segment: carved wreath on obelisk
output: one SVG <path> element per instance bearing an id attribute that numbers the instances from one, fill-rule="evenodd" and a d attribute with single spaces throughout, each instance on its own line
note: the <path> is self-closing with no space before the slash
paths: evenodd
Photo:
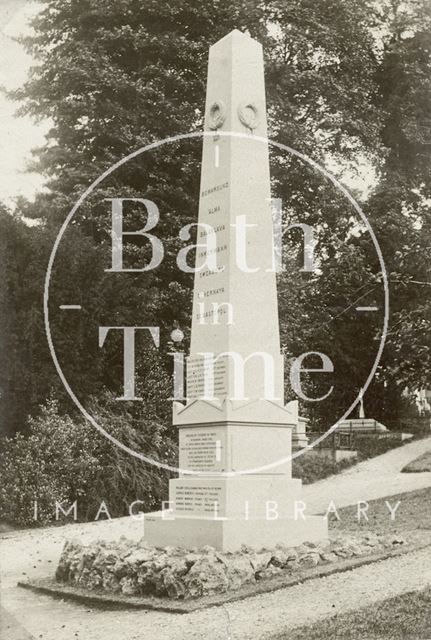
<path id="1" fill-rule="evenodd" d="M 213 103 L 210 108 L 209 115 L 209 126 L 211 130 L 216 130 L 220 128 L 223 124 L 225 120 L 226 116 L 226 107 L 223 101 L 219 100 Z"/>
<path id="2" fill-rule="evenodd" d="M 259 111 L 255 104 L 251 102 L 242 102 L 238 107 L 237 112 L 240 122 L 251 131 L 257 127 L 259 123 Z M 208 117 L 209 123 L 209 128 L 212 130 L 216 130 L 222 127 L 226 118 L 227 109 L 224 103 L 221 99 L 213 102 L 210 108 Z"/>
<path id="3" fill-rule="evenodd" d="M 255 104 L 251 102 L 242 102 L 238 107 L 237 111 L 239 119 L 243 125 L 247 127 L 248 129 L 253 130 L 258 126 L 259 122 L 259 113 L 257 108 Z"/>

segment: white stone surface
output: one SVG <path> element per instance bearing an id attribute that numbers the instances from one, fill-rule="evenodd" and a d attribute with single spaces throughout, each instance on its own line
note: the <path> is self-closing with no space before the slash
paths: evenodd
<path id="1" fill-rule="evenodd" d="M 296 546 L 305 541 L 316 542 L 327 538 L 327 524 L 326 519 L 316 516 L 308 516 L 305 520 L 289 518 L 280 518 L 272 520 L 252 518 L 248 520 L 192 518 L 178 517 L 173 520 L 163 520 L 161 513 L 146 514 L 145 527 L 145 536 L 159 546 L 178 546 L 186 548 L 201 547 L 208 545 L 220 550 L 233 552 L 239 550 L 243 544 L 257 549 L 265 547 L 272 548 L 280 543 L 290 546 Z"/>
<path id="2" fill-rule="evenodd" d="M 232 400 L 227 398 L 210 400 L 196 399 L 184 405 L 179 402 L 173 402 L 173 422 L 178 426 L 191 424 L 212 423 L 225 421 L 245 423 L 250 422 L 266 424 L 277 424 L 292 428 L 296 425 L 296 418 L 289 409 L 274 401 L 262 398 L 256 398 L 249 400 Z"/>
<path id="3" fill-rule="evenodd" d="M 223 472 L 235 472 L 256 469 L 255 473 L 278 474 L 287 474 L 290 478 L 291 472 L 291 460 L 280 463 L 282 451 L 286 452 L 286 457 L 291 449 L 291 430 L 285 426 L 226 422 L 221 424 L 181 427 L 179 435 L 179 467 L 189 471 L 218 473 Z M 260 467 L 277 465 L 267 469 Z"/>
<path id="4" fill-rule="evenodd" d="M 229 518 L 238 520 L 250 518 L 261 518 L 276 519 L 276 517 L 295 517 L 295 503 L 299 503 L 301 496 L 301 481 L 282 475 L 237 475 L 232 477 L 196 476 L 182 477 L 170 480 L 170 494 L 172 498 L 172 517 L 185 516 L 190 517 L 194 515 L 211 519 L 224 518 Z"/>
<path id="5" fill-rule="evenodd" d="M 262 47 L 258 42 L 235 30 L 212 46 L 209 53 L 205 130 L 211 131 L 211 109 L 218 104 L 225 108 L 225 119 L 220 131 L 244 134 L 245 137 L 221 136 L 214 130 L 214 137 L 204 139 L 203 144 L 199 214 L 199 223 L 210 225 L 217 240 L 219 267 L 225 269 L 221 272 L 212 272 L 204 269 L 195 275 L 190 357 L 195 363 L 201 352 L 211 352 L 217 355 L 228 351 L 237 353 L 245 358 L 257 352 L 264 352 L 274 357 L 275 395 L 283 402 L 283 363 L 280 353 L 276 283 L 273 267 L 273 252 L 268 145 L 255 139 L 267 135 L 264 79 Z M 246 364 L 245 397 L 264 397 L 262 363 L 256 355 Z M 248 226 L 246 256 L 249 268 L 258 270 L 252 273 L 243 271 L 238 264 L 239 258 L 236 245 L 237 230 L 234 226 L 241 215 L 245 215 Z M 239 119 L 239 110 L 257 108 L 258 126 L 251 132 Z M 225 358 L 225 370 L 227 397 L 234 397 L 234 370 L 231 358 Z M 227 324 L 228 314 L 220 315 L 219 324 L 214 324 L 213 302 L 220 304 L 229 303 L 232 307 L 232 324 Z M 204 248 L 197 252 L 196 266 L 200 267 L 208 256 Z M 195 387 L 189 384 L 188 396 L 195 397 Z M 205 238 L 206 229 L 198 229 L 198 238 Z M 205 313 L 213 314 L 202 318 Z"/>
<path id="6" fill-rule="evenodd" d="M 170 521 L 165 514 L 148 514 L 145 521 L 145 536 L 152 544 L 196 547 L 209 544 L 221 550 L 235 550 L 246 544 L 258 547 L 313 541 L 328 537 L 326 519 L 315 517 L 295 519 L 295 505 L 300 502 L 301 481 L 291 479 L 291 463 L 288 459 L 292 450 L 292 429 L 299 424 L 297 403 L 284 404 L 283 359 L 280 348 L 276 278 L 273 261 L 273 239 L 262 46 L 247 35 L 235 30 L 210 48 L 209 58 L 205 129 L 215 133 L 203 139 L 198 238 L 194 292 L 190 353 L 187 364 L 187 403 L 174 402 L 173 419 L 179 430 L 179 464 L 182 476 L 169 482 Z M 238 216 L 246 216 L 247 229 L 243 251 L 238 240 Z M 217 256 L 217 264 L 207 264 L 210 257 Z M 210 237 L 215 242 L 211 248 L 207 243 Z"/>

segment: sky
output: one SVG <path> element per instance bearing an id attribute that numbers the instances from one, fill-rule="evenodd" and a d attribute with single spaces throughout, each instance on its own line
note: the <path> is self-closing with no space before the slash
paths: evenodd
<path id="1" fill-rule="evenodd" d="M 33 199 L 35 192 L 43 186 L 43 179 L 39 174 L 25 172 L 27 162 L 31 159 L 31 149 L 42 145 L 44 141 L 44 135 L 48 128 L 48 123 L 37 124 L 29 117 L 14 117 L 17 105 L 0 93 L 0 200 L 12 206 L 16 197 L 20 195 Z M 15 37 L 29 32 L 28 20 L 41 8 L 37 3 L 26 0 L 0 0 L 0 85 L 10 89 L 18 88 L 25 80 L 28 70 L 32 63 L 32 59 L 20 44 L 15 41 Z"/>

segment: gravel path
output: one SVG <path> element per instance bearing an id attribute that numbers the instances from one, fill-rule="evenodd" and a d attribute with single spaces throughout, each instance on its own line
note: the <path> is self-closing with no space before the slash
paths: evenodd
<path id="1" fill-rule="evenodd" d="M 431 550 L 426 549 L 349 571 L 231 604 L 185 615 L 171 614 L 148 611 L 102 611 L 36 594 L 16 587 L 17 581 L 27 578 L 38 578 L 53 574 L 65 538 L 76 537 L 80 539 L 115 538 L 122 534 L 138 538 L 142 536 L 142 523 L 123 518 L 118 520 L 10 533 L 3 535 L 0 545 L 2 564 L 2 605 L 33 637 L 47 640 L 133 640 L 151 638 L 158 640 L 206 639 L 211 640 L 243 640 L 269 637 L 273 634 L 305 623 L 310 624 L 330 615 L 356 609 L 381 599 L 431 585 Z M 337 476 L 304 488 L 304 498 L 310 511 L 323 511 L 332 498 L 339 507 L 356 502 L 431 486 L 431 473 L 401 474 L 400 470 L 408 462 L 427 450 L 431 450 L 431 437 L 408 445 L 361 464 Z M 11 631 L 3 640 L 22 638 Z"/>
<path id="2" fill-rule="evenodd" d="M 431 436 L 394 449 L 384 454 L 358 464 L 337 475 L 303 487 L 303 498 L 310 513 L 325 512 L 330 501 L 334 500 L 337 507 L 341 507 L 356 503 L 361 500 L 371 500 L 401 493 L 417 490 L 431 486 L 431 472 L 415 473 L 401 473 L 402 468 L 411 461 L 427 451 L 431 451 Z"/>

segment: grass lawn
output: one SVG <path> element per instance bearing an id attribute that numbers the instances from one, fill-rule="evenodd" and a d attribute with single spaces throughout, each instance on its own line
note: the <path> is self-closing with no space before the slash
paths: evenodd
<path id="1" fill-rule="evenodd" d="M 399 439 L 395 437 L 377 437 L 374 435 L 363 435 L 356 437 L 354 446 L 357 452 L 357 457 L 348 459 L 341 460 L 337 462 L 328 456 L 323 456 L 317 453 L 317 451 L 311 450 L 293 459 L 292 464 L 292 475 L 296 478 L 301 478 L 304 484 L 309 484 L 332 475 L 338 474 L 347 468 L 360 462 L 383 454 L 392 449 L 405 445 L 408 441 Z"/>
<path id="2" fill-rule="evenodd" d="M 431 588 L 423 591 L 409 593 L 382 601 L 372 606 L 350 613 L 334 616 L 311 626 L 303 626 L 290 630 L 285 634 L 274 636 L 273 640 L 327 640 L 331 639 L 348 640 L 429 640 L 431 636 Z"/>
<path id="3" fill-rule="evenodd" d="M 308 452 L 292 460 L 292 474 L 294 478 L 300 478 L 304 484 L 309 484 L 332 475 L 337 474 L 356 463 L 357 459 L 344 460 L 337 462 L 328 457 L 319 455 L 316 451 L 308 451 Z"/>
<path id="4" fill-rule="evenodd" d="M 413 472 L 411 473 L 420 472 L 427 472 L 431 471 L 431 452 L 426 452 L 405 466 L 402 470 L 402 472 Z"/>
<path id="5" fill-rule="evenodd" d="M 276 636 L 272 640 L 431 640 L 431 587 L 423 591 L 413 592 L 385 600 L 363 609 L 331 617 L 309 626 L 302 626 Z M 330 532 L 335 533 L 359 534 L 366 531 L 373 531 L 381 533 L 398 533 L 409 538 L 413 537 L 417 541 L 426 539 L 431 541 L 431 488 L 400 494 L 377 500 L 369 501 L 368 521 L 357 522 L 357 505 L 338 509 L 339 521 L 331 514 L 329 521 Z M 393 521 L 390 517 L 390 512 L 385 503 L 386 499 L 394 509 L 399 500 L 400 502 Z"/>
<path id="6" fill-rule="evenodd" d="M 431 538 L 431 487 L 415 491 L 399 494 L 375 500 L 369 501 L 368 516 L 368 522 L 363 517 L 358 523 L 358 506 L 354 505 L 338 509 L 339 521 L 334 514 L 330 514 L 329 519 L 330 531 L 335 532 L 361 533 L 361 531 L 372 531 L 384 533 L 396 533 L 405 534 L 409 532 L 419 534 L 421 533 Z M 394 509 L 398 501 L 400 502 L 393 521 L 386 502 Z M 431 638 L 431 628 L 429 637 Z"/>

